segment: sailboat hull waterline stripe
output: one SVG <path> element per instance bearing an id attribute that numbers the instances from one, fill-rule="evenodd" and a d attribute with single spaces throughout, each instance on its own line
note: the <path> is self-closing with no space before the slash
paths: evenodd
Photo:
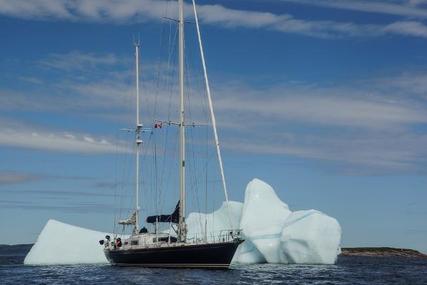
<path id="1" fill-rule="evenodd" d="M 165 264 L 161 263 L 155 264 L 131 264 L 124 263 L 120 264 L 114 264 L 114 265 L 122 267 L 136 267 L 157 268 L 180 268 L 201 269 L 228 269 L 230 265 L 228 264 L 177 264 L 179 263 L 171 264 Z"/>

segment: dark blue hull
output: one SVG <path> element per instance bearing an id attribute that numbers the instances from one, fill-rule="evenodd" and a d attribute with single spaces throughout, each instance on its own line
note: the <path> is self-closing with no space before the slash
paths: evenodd
<path id="1" fill-rule="evenodd" d="M 235 240 L 229 242 L 200 244 L 180 245 L 165 247 L 134 249 L 129 249 L 125 250 L 119 249 L 112 250 L 108 249 L 104 250 L 107 258 L 111 264 L 121 266 L 137 266 L 150 267 L 173 268 L 200 268 L 223 269 L 229 268 L 230 263 L 238 246 L 243 241 L 239 240 Z"/>

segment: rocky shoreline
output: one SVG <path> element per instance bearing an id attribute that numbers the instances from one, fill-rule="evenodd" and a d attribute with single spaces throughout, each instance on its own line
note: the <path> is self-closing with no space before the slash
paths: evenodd
<path id="1" fill-rule="evenodd" d="M 398 248 L 384 247 L 359 247 L 355 248 L 342 248 L 341 256 L 369 256 L 386 257 L 395 256 L 402 257 L 423 258 L 427 258 L 427 255 L 415 250 L 409 249 Z"/>

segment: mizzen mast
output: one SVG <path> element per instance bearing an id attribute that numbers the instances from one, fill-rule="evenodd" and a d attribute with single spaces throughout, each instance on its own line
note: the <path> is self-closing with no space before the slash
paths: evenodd
<path id="1" fill-rule="evenodd" d="M 134 232 L 136 235 L 139 231 L 139 209 L 140 211 L 139 202 L 139 194 L 140 176 L 139 178 L 140 170 L 140 148 L 142 143 L 141 134 L 143 125 L 140 121 L 140 109 L 139 104 L 140 106 L 139 85 L 139 52 L 140 44 L 138 40 L 135 44 L 135 58 L 136 66 L 135 64 L 136 78 L 136 127 L 135 132 L 136 154 L 136 171 L 135 175 L 136 179 L 135 196 L 135 219 Z"/>

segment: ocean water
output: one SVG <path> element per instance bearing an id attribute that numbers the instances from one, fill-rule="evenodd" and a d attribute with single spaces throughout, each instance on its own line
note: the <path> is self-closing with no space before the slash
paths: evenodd
<path id="1" fill-rule="evenodd" d="M 226 271 L 216 270 L 209 270 L 183 269 L 179 270 L 167 269 L 148 269 L 136 267 L 128 267 L 124 268 L 105 265 L 31 266 L 23 266 L 23 260 L 30 246 L 6 247 L 0 247 L 0 284 L 135 284 L 412 284 L 427 284 L 427 259 L 413 258 L 367 257 L 340 257 L 336 265 L 290 265 L 264 264 L 245 266 L 237 265 Z"/>

